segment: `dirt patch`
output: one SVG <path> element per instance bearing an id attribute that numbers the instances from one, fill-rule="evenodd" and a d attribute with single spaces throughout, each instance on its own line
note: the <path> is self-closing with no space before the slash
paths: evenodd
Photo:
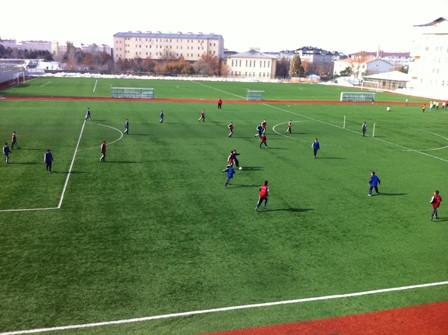
<path id="1" fill-rule="evenodd" d="M 70 97 L 58 96 L 3 96 L 2 99 L 11 101 L 20 100 L 45 101 L 57 100 L 102 101 L 112 101 L 117 102 L 121 101 L 146 102 L 150 103 L 152 102 L 161 103 L 165 102 L 174 103 L 200 103 L 215 104 L 217 103 L 216 99 L 181 98 L 155 98 L 151 99 L 137 98 L 123 98 L 101 97 L 76 97 L 68 96 Z M 401 102 L 388 102 L 384 101 L 372 103 L 373 102 L 356 102 L 332 100 L 259 100 L 232 99 L 230 100 L 225 100 L 223 105 L 228 104 L 285 104 L 289 105 L 298 104 L 319 104 L 323 105 L 327 104 L 338 105 L 367 105 L 371 104 L 386 105 L 397 105 L 404 104 Z M 412 105 L 421 106 L 420 102 L 417 103 L 414 102 L 407 105 Z"/>
<path id="2" fill-rule="evenodd" d="M 382 311 L 341 317 L 277 325 L 220 332 L 210 333 L 206 335 L 444 335 L 448 334 L 448 301 L 437 303 Z"/>

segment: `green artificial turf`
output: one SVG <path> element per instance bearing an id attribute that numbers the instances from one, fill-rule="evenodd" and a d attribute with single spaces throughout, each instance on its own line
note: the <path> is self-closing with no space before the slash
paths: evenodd
<path id="1" fill-rule="evenodd" d="M 229 307 L 335 295 L 447 281 L 447 217 L 443 201 L 438 221 L 430 221 L 432 192 L 439 188 L 443 197 L 446 192 L 447 145 L 446 128 L 448 112 L 441 110 L 423 113 L 419 106 L 394 105 L 388 114 L 383 104 L 227 104 L 225 99 L 244 98 L 246 88 L 265 90 L 265 99 L 338 100 L 341 88 L 319 85 L 140 80 L 40 78 L 2 92 L 2 96 L 109 96 L 109 86 L 155 87 L 156 97 L 224 99 L 223 110 L 219 111 L 214 103 L 139 101 L 92 101 L 86 100 L 0 101 L 0 133 L 7 142 L 13 129 L 17 132 L 20 149 L 12 151 L 10 164 L 0 164 L 2 191 L 0 206 L 0 332 L 46 328 L 149 317 L 156 317 L 142 322 L 55 331 L 61 334 L 192 334 L 329 317 L 446 300 L 448 295 L 447 285 L 355 297 L 162 318 L 156 316 Z M 231 149 L 237 149 L 242 170 L 238 170 L 228 187 L 224 187 L 226 159 Z M 255 211 L 258 187 L 269 179 L 270 197 L 268 208 Z M 367 197 L 370 171 L 375 170 L 381 179 L 380 196 Z M 268 124 L 267 137 L 268 148 L 260 148 L 255 128 L 265 118 Z M 52 174 L 46 173 L 42 153 L 49 147 L 55 156 Z M 104 139 L 108 144 L 107 161 L 101 164 L 99 146 Z M 380 101 L 403 101 L 403 96 L 377 93 Z M 322 146 L 317 159 L 313 159 L 311 144 L 316 136 Z M 368 137 L 361 137 L 361 121 L 368 122 Z M 126 117 L 131 122 L 129 135 L 121 134 Z M 227 125 L 231 120 L 235 126 L 233 138 L 227 137 Z M 86 106 L 91 107 L 93 120 L 84 122 Z M 206 122 L 198 122 L 200 109 L 206 108 Z M 288 120 L 293 120 L 292 134 L 285 133 Z M 165 123 L 159 123 L 159 110 L 165 110 Z"/>

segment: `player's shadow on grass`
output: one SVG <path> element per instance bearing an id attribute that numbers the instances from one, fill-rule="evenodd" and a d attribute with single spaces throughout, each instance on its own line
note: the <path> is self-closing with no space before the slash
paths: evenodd
<path id="1" fill-rule="evenodd" d="M 111 160 L 105 160 L 107 161 L 103 163 L 118 164 L 130 164 L 134 163 L 133 164 L 141 163 L 143 162 L 133 161 L 127 161 Z"/>
<path id="2" fill-rule="evenodd" d="M 384 196 L 382 195 L 387 196 L 404 196 L 408 194 L 406 193 L 388 193 L 380 192 L 380 194 L 379 195 L 374 193 L 373 191 L 372 197 L 373 196 Z"/>
<path id="3" fill-rule="evenodd" d="M 315 210 L 311 208 L 288 208 L 270 209 L 268 204 L 268 208 L 267 208 L 263 210 L 270 211 L 284 211 L 289 212 L 300 213 Z"/>
<path id="4" fill-rule="evenodd" d="M 230 183 L 228 186 L 235 188 L 252 188 L 259 187 L 259 185 L 257 184 L 234 184 Z"/>
<path id="5" fill-rule="evenodd" d="M 262 167 L 254 166 L 243 166 L 242 170 L 241 171 L 241 172 L 248 171 L 258 171 L 263 169 Z M 240 171 L 239 169 L 238 171 Z"/>
<path id="6" fill-rule="evenodd" d="M 36 162 L 11 162 L 11 164 L 22 165 L 35 165 L 42 164 L 44 163 Z"/>
<path id="7" fill-rule="evenodd" d="M 264 145 L 259 149 L 269 150 L 267 151 L 278 150 L 289 150 L 288 148 L 282 147 L 270 147 L 272 146 L 265 147 Z"/>

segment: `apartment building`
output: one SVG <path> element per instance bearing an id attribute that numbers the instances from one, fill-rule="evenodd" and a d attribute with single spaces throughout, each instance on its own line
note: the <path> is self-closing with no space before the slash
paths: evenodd
<path id="1" fill-rule="evenodd" d="M 146 32 L 136 31 L 138 32 L 119 32 L 113 35 L 114 45 L 114 61 L 139 58 L 144 59 L 152 59 L 156 60 L 163 59 L 176 59 L 182 57 L 186 60 L 193 62 L 198 60 L 205 54 L 218 57 L 224 59 L 224 40 L 221 35 L 200 33 L 194 34 L 190 32 L 186 33 L 178 32 L 179 33 Z"/>
<path id="2" fill-rule="evenodd" d="M 227 60 L 226 63 L 229 69 L 228 77 L 232 78 L 251 78 L 260 80 L 267 79 L 271 79 L 275 78 L 277 60 L 277 56 L 269 54 L 262 53 L 258 50 L 252 49 L 247 52 L 239 53 L 227 56 Z"/>
<path id="3" fill-rule="evenodd" d="M 414 33 L 414 39 L 411 54 L 413 60 L 409 66 L 410 81 L 407 86 L 410 89 L 429 96 L 438 96 L 442 99 L 448 99 L 448 20 L 441 17 L 427 24 L 416 25 L 413 27 Z"/>
<path id="4" fill-rule="evenodd" d="M 304 46 L 294 51 L 294 54 L 298 54 L 305 69 L 305 73 L 313 73 L 318 75 L 322 77 L 327 77 L 333 73 L 334 65 L 334 61 L 339 59 L 343 56 L 341 53 L 334 51 L 329 51 L 309 46 Z"/>
<path id="5" fill-rule="evenodd" d="M 17 40 L 13 39 L 4 40 L 0 39 L 0 44 L 4 46 L 5 48 L 9 47 L 10 48 L 14 48 L 24 50 L 24 49 L 31 50 L 41 50 L 51 52 L 52 50 L 52 42 L 39 40 L 32 40 L 22 41 L 18 42 Z"/>

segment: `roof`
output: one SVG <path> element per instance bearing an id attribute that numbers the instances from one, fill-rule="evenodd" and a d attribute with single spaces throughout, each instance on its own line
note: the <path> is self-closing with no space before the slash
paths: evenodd
<path id="1" fill-rule="evenodd" d="M 362 51 L 351 54 L 351 56 L 356 56 L 375 57 L 383 58 L 386 57 L 391 57 L 410 58 L 410 52 L 385 52 L 381 50 L 382 51 L 372 52 L 368 52 Z"/>
<path id="2" fill-rule="evenodd" d="M 277 58 L 275 55 L 268 54 L 260 52 L 256 50 L 251 49 L 251 50 L 245 52 L 239 53 L 232 55 L 227 56 L 230 58 L 260 58 L 265 59 L 270 58 L 268 59 Z"/>
<path id="3" fill-rule="evenodd" d="M 190 32 L 186 33 L 179 32 L 175 33 L 163 33 L 158 31 L 156 32 L 147 31 L 145 32 L 138 31 L 134 32 L 131 31 L 127 32 L 119 32 L 114 34 L 113 37 L 122 37 L 127 38 L 125 37 L 154 38 L 166 38 L 187 39 L 191 38 L 196 39 L 218 39 L 223 37 L 210 32 L 210 34 L 196 33 L 194 34 Z"/>
<path id="4" fill-rule="evenodd" d="M 410 75 L 399 71 L 392 71 L 390 72 L 381 73 L 373 75 L 365 76 L 364 75 L 364 79 L 387 80 L 390 81 L 410 81 Z"/>
<path id="5" fill-rule="evenodd" d="M 386 60 L 368 57 L 364 59 L 354 58 L 349 58 L 341 59 L 334 62 L 343 62 L 353 64 L 368 64 L 376 62 L 388 63 L 389 64 L 391 63 Z"/>

